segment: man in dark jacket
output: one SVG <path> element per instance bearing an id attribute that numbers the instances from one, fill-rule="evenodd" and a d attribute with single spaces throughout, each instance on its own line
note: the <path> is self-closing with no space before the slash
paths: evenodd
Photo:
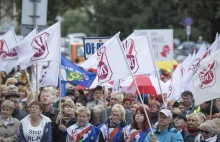
<path id="1" fill-rule="evenodd" d="M 43 106 L 43 110 L 42 114 L 50 118 L 51 119 L 52 135 L 52 141 L 56 142 L 55 141 L 55 139 L 53 139 L 55 133 L 54 132 L 56 128 L 56 119 L 59 111 L 58 110 L 58 109 L 53 107 L 52 104 L 52 93 L 50 91 L 47 90 L 43 91 L 40 95 L 40 102 L 41 102 Z"/>
<path id="2" fill-rule="evenodd" d="M 19 110 L 19 100 L 20 96 L 18 94 L 14 93 L 10 93 L 4 98 L 7 100 L 9 100 L 13 102 L 14 103 L 14 107 L 15 107 L 13 114 L 12 112 L 12 117 L 18 119 L 19 121 L 23 119 L 23 118 L 27 116 L 27 113 L 21 110 Z"/>
<path id="3" fill-rule="evenodd" d="M 185 130 L 184 129 L 185 124 L 186 126 L 187 119 L 185 115 L 183 114 L 173 114 L 173 120 L 175 128 L 181 133 L 184 141 L 187 142 L 193 142 L 194 139 L 193 139 L 192 135 Z"/>

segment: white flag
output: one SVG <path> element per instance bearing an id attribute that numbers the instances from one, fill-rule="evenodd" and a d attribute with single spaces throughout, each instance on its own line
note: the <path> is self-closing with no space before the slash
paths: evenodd
<path id="1" fill-rule="evenodd" d="M 43 65 L 41 64 L 36 64 L 32 66 L 31 70 L 33 71 L 31 73 L 32 77 L 31 75 L 32 79 L 31 83 L 32 89 L 32 90 L 36 90 L 37 92 L 36 85 L 36 80 L 38 80 L 39 83 L 39 77 L 40 78 L 43 67 Z M 39 90 L 39 86 L 38 84 L 38 88 Z M 36 79 L 37 77 L 38 79 Z"/>
<path id="2" fill-rule="evenodd" d="M 215 41 L 213 43 L 209 48 L 208 51 L 209 49 L 209 54 L 211 55 L 216 52 L 216 51 L 220 49 L 220 37 L 217 37 Z"/>
<path id="3" fill-rule="evenodd" d="M 200 65 L 196 74 L 193 78 L 192 81 L 195 91 L 194 96 L 195 94 L 195 105 L 198 105 L 204 102 L 220 97 L 220 88 L 219 90 L 220 84 L 220 50 L 218 50 L 218 51 L 211 55 L 212 56 L 207 57 L 200 62 Z"/>
<path id="4" fill-rule="evenodd" d="M 45 30 L 39 33 L 33 37 L 26 40 L 24 40 L 18 44 L 17 45 L 15 48 L 17 52 L 18 56 L 18 62 L 22 69 L 26 68 L 26 64 L 30 61 L 36 61 L 34 62 L 43 61 L 55 61 L 60 62 L 60 53 L 61 55 L 60 49 L 61 45 L 60 44 L 60 22 L 57 22 L 57 23 L 53 25 Z"/>
<path id="5" fill-rule="evenodd" d="M 127 64 L 127 61 L 122 48 L 121 42 L 118 36 L 120 35 L 118 34 L 116 34 L 110 39 L 101 47 L 88 59 L 82 64 L 80 66 L 86 69 L 93 67 L 97 68 L 97 72 L 98 80 L 99 83 L 109 82 L 110 81 L 119 79 L 131 75 L 130 70 Z"/>
<path id="6" fill-rule="evenodd" d="M 49 86 L 49 85 L 53 86 L 57 86 L 58 84 L 59 67 L 59 63 L 54 61 L 53 61 L 51 62 L 50 62 L 49 66 L 41 72 L 41 74 L 39 78 L 39 87 Z"/>
<path id="7" fill-rule="evenodd" d="M 13 48 L 17 43 L 17 38 L 13 29 L 11 30 L 10 30 L 6 33 L 0 38 L 0 62 L 16 61 L 18 58 L 17 54 L 15 50 Z"/>
<path id="8" fill-rule="evenodd" d="M 196 73 L 199 66 L 200 61 L 205 58 L 208 54 L 207 55 L 208 51 L 206 49 L 205 44 L 203 43 L 199 50 L 196 54 L 196 55 L 192 57 L 192 60 L 190 65 L 188 69 L 188 73 L 187 76 L 184 77 L 181 83 L 182 87 L 183 85 L 184 90 L 188 90 L 192 92 L 194 92 L 192 85 L 192 78 L 194 74 L 195 76 L 195 72 Z"/>
<path id="9" fill-rule="evenodd" d="M 180 64 L 179 64 L 181 67 L 181 74 L 182 78 L 186 77 L 188 74 L 188 69 L 191 64 L 192 58 L 191 54 L 189 52 L 189 54 L 185 60 Z"/>
<path id="10" fill-rule="evenodd" d="M 132 37 L 128 38 L 122 42 L 123 48 L 127 58 L 131 70 L 134 75 L 147 74 L 156 73 L 154 66 L 155 62 L 152 57 L 154 57 L 150 54 L 152 53 L 150 47 L 151 49 L 147 34 L 144 36 Z"/>

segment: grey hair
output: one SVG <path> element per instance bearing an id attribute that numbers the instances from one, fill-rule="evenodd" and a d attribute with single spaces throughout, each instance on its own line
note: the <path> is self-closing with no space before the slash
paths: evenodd
<path id="1" fill-rule="evenodd" d="M 121 101 L 122 102 L 124 98 L 124 94 L 122 92 L 118 91 L 114 92 L 110 95 L 112 96 L 113 95 L 120 95 L 120 97 L 119 97 Z"/>
<path id="2" fill-rule="evenodd" d="M 15 108 L 14 105 L 14 103 L 9 100 L 5 100 L 1 105 L 1 108 L 6 108 L 10 109 L 11 112 L 13 112 Z"/>

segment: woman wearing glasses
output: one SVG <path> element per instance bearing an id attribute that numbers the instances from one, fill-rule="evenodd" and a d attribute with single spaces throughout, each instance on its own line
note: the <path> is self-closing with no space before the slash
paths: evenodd
<path id="1" fill-rule="evenodd" d="M 214 121 L 208 120 L 206 121 L 200 125 L 200 134 L 195 138 L 194 142 L 219 142 L 220 140 L 220 136 L 218 134 L 219 130 L 218 132 L 218 127 L 215 123 Z"/>
<path id="2" fill-rule="evenodd" d="M 47 117 L 43 115 L 42 114 L 42 108 L 43 108 L 42 104 L 38 101 L 35 101 L 31 103 L 30 108 L 30 115 L 26 116 L 25 118 L 21 120 L 21 124 L 19 132 L 19 142 L 28 142 L 32 141 L 39 142 L 51 142 L 52 136 L 51 138 L 52 133 L 51 128 L 51 120 Z"/>

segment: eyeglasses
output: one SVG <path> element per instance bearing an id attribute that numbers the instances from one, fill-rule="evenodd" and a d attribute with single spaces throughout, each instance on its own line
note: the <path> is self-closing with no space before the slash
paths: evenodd
<path id="1" fill-rule="evenodd" d="M 33 107 L 29 107 L 32 109 L 39 110 L 41 108 L 39 107 L 31 106 Z"/>
<path id="2" fill-rule="evenodd" d="M 209 132 L 204 130 L 200 130 L 201 134 L 203 133 L 208 134 L 209 134 Z"/>

